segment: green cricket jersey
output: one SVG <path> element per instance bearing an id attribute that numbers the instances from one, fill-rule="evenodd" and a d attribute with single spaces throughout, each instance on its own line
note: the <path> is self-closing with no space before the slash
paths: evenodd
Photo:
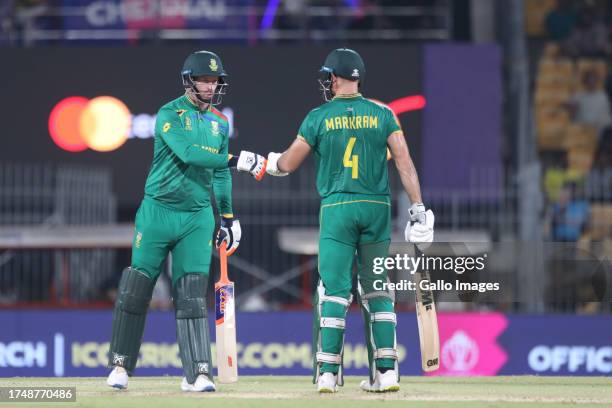
<path id="1" fill-rule="evenodd" d="M 210 194 L 212 185 L 220 213 L 226 215 L 232 214 L 232 205 L 231 194 L 232 182 L 230 170 L 227 166 L 228 152 L 229 124 L 226 117 L 213 107 L 203 112 L 184 95 L 163 106 L 159 111 L 156 118 L 153 162 L 145 186 L 145 197 L 171 208 L 184 211 L 196 211 L 210 204 Z"/>
<path id="2" fill-rule="evenodd" d="M 361 94 L 337 96 L 331 101 L 310 111 L 304 120 L 298 132 L 298 137 L 306 141 L 314 151 L 317 170 L 317 189 L 322 199 L 334 193 L 347 193 L 389 195 L 389 186 L 387 164 L 387 138 L 394 132 L 402 130 L 392 111 L 387 107 L 364 98 Z"/>

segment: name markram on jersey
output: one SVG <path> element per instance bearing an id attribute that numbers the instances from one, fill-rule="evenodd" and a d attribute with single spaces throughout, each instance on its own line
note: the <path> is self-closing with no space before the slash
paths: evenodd
<path id="1" fill-rule="evenodd" d="M 327 118 L 325 118 L 325 123 L 326 131 L 344 129 L 369 129 L 378 128 L 379 120 L 378 116 L 371 116 L 366 115 L 362 116 L 338 116 Z"/>

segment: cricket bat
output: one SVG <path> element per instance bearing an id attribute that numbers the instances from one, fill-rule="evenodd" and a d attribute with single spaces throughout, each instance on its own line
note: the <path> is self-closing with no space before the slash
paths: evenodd
<path id="1" fill-rule="evenodd" d="M 220 383 L 233 383 L 238 381 L 237 358 L 236 327 L 235 311 L 234 282 L 230 281 L 228 277 L 227 264 L 226 243 L 223 242 L 219 250 L 221 271 L 219 280 L 215 283 L 216 337 L 217 368 L 218 372 L 218 379 Z"/>
<path id="2" fill-rule="evenodd" d="M 420 286 L 420 282 L 424 280 L 431 282 L 431 278 L 429 273 L 424 267 L 415 272 L 416 290 L 416 310 L 420 343 L 422 370 L 426 372 L 436 371 L 440 365 L 440 344 L 437 317 L 433 293 L 431 290 L 421 290 Z M 415 254 L 420 257 L 421 251 L 415 246 Z"/>

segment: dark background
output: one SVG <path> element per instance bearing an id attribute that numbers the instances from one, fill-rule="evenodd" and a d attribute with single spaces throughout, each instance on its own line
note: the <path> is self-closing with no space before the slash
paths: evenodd
<path id="1" fill-rule="evenodd" d="M 121 215 L 133 211 L 142 197 L 143 186 L 152 158 L 152 139 L 131 139 L 114 152 L 101 153 L 89 150 L 76 153 L 66 152 L 55 145 L 49 135 L 47 122 L 52 108 L 63 98 L 76 95 L 91 98 L 103 95 L 111 95 L 123 101 L 133 114 L 144 113 L 153 114 L 164 104 L 182 94 L 179 74 L 184 58 L 196 49 L 184 46 L 118 48 L 92 47 L 4 49 L 0 72 L 2 95 L 0 102 L 3 136 L 0 143 L 0 161 L 85 164 L 112 168 L 115 191 Z M 237 137 L 230 142 L 230 152 L 246 149 L 265 154 L 269 151 L 282 151 L 294 138 L 301 122 L 309 110 L 323 103 L 316 79 L 318 69 L 333 46 L 266 46 L 255 48 L 235 46 L 214 47 L 214 51 L 219 54 L 229 75 L 229 92 L 222 105 L 233 108 Z M 362 90 L 365 96 L 388 102 L 405 96 L 419 94 L 421 90 L 421 49 L 418 45 L 372 46 L 353 45 L 361 54 L 366 62 L 366 79 Z M 401 114 L 401 120 L 417 166 L 419 162 L 420 112 Z"/>

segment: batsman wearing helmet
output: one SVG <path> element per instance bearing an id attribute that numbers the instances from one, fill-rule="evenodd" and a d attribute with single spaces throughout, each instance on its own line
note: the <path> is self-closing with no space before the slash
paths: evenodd
<path id="1" fill-rule="evenodd" d="M 357 295 L 364 316 L 370 369 L 370 378 L 360 383 L 363 390 L 382 392 L 399 390 L 399 377 L 393 293 L 374 289 L 374 280 L 388 280 L 386 272 L 377 276 L 373 272 L 373 258 L 387 257 L 391 236 L 391 207 L 387 165 L 387 149 L 391 151 L 404 188 L 413 204 L 409 210 L 410 219 L 405 232 L 406 240 L 424 245 L 433 241 L 434 214 L 422 202 L 418 177 L 409 153 L 402 130 L 392 111 L 384 106 L 364 98 L 359 92 L 365 76 L 364 62 L 358 53 L 349 49 L 336 49 L 328 55 L 320 72 L 320 83 L 326 103 L 309 112 L 299 129 L 297 138 L 284 153 L 269 153 L 267 173 L 274 176 L 284 176 L 297 169 L 310 152 L 314 152 L 317 171 L 317 188 L 322 200 L 320 210 L 319 263 L 320 280 L 314 299 L 314 381 L 319 392 L 336 392 L 338 385 L 342 385 L 342 367 L 345 317 L 352 300 L 352 270 L 356 253 L 358 276 Z"/>
<path id="2" fill-rule="evenodd" d="M 163 262 L 168 254 L 172 252 L 172 296 L 175 309 L 177 334 L 180 356 L 185 376 L 181 385 L 182 391 L 214 391 L 210 345 L 206 308 L 206 294 L 215 224 L 210 196 L 212 190 L 222 219 L 216 239 L 216 245 L 226 242 L 228 255 L 238 248 L 241 236 L 240 222 L 234 217 L 232 205 L 232 182 L 230 167 L 249 172 L 259 181 L 265 174 L 265 158 L 243 150 L 238 157 L 228 154 L 229 125 L 227 118 L 214 107 L 220 103 L 228 87 L 227 74 L 218 55 L 209 51 L 199 51 L 187 56 L 181 74 L 185 94 L 161 107 L 156 118 L 153 162 L 146 182 L 144 198 L 136 214 L 131 266 L 123 270 L 114 312 L 108 364 L 113 368 L 107 380 L 108 385 L 118 389 L 126 388 L 137 362 L 149 303 Z"/>

